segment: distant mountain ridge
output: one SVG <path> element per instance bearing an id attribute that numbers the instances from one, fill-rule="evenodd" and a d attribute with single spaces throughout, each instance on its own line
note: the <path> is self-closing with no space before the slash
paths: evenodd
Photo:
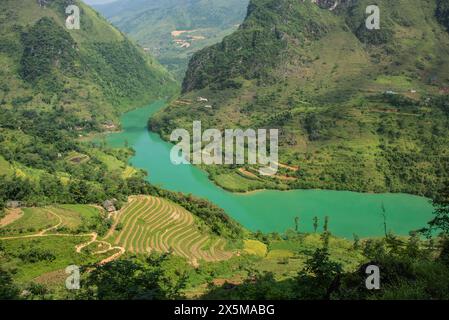
<path id="1" fill-rule="evenodd" d="M 233 32 L 243 20 L 246 13 L 247 0 L 166 0 L 162 1 L 152 0 L 124 0 L 109 4 L 93 6 L 121 30 L 137 41 L 151 52 L 167 67 L 176 74 L 180 81 L 184 75 L 188 60 L 194 52 L 206 46 L 219 42 L 225 36 Z"/>

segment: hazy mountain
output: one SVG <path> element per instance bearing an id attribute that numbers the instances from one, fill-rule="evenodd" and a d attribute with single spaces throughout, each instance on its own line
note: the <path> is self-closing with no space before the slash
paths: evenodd
<path id="1" fill-rule="evenodd" d="M 233 32 L 243 20 L 246 13 L 247 0 L 123 0 L 108 4 L 95 6 L 95 8 L 111 21 L 116 26 L 154 54 L 160 62 L 174 72 L 181 81 L 184 74 L 188 60 L 194 52 L 209 45 L 219 42 L 225 36 Z"/>

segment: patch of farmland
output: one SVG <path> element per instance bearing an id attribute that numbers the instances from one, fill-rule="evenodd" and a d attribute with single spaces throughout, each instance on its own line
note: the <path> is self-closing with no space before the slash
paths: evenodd
<path id="1" fill-rule="evenodd" d="M 216 261 L 225 260 L 231 258 L 232 253 L 225 250 L 226 241 L 222 239 L 200 230 L 194 216 L 183 208 L 167 200 L 161 198 L 148 196 L 137 196 L 131 198 L 129 203 L 118 213 L 117 221 L 121 228 L 115 232 L 113 237 L 110 241 L 125 248 L 127 252 L 143 254 L 154 252 L 172 252 L 177 255 L 185 257 L 195 264 L 202 260 L 207 261 Z"/>

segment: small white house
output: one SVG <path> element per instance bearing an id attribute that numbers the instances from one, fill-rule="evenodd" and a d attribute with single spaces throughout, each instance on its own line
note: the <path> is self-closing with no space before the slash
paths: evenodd
<path id="1" fill-rule="evenodd" d="M 198 97 L 197 100 L 197 102 L 208 102 L 208 99 L 203 97 Z"/>

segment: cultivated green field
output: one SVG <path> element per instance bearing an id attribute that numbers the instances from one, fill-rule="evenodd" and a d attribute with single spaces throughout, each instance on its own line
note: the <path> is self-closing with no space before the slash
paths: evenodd
<path id="1" fill-rule="evenodd" d="M 0 229 L 2 234 L 7 235 L 34 234 L 36 231 L 43 230 L 49 228 L 58 224 L 59 222 L 58 218 L 49 211 L 42 208 L 25 208 L 21 211 L 23 212 L 23 216 L 19 219 L 5 226 L 4 228 Z"/>
<path id="2" fill-rule="evenodd" d="M 161 198 L 140 196 L 138 197 L 133 197 L 129 203 L 118 214 L 117 220 L 119 227 L 107 241 L 123 247 L 129 252 L 134 253 L 167 252 L 171 251 L 175 254 L 186 258 L 195 263 L 201 260 L 210 261 L 215 261 L 229 259 L 233 254 L 225 250 L 226 241 L 217 237 L 212 237 L 206 228 L 199 225 L 193 215 L 179 206 L 174 204 L 167 200 Z"/>
<path id="3" fill-rule="evenodd" d="M 87 205 L 60 205 L 43 208 L 23 208 L 21 216 L 16 220 L 0 228 L 0 262 L 3 268 L 14 270 L 14 277 L 17 282 L 23 283 L 42 276 L 48 280 L 47 273 L 53 273 L 64 269 L 70 265 L 104 264 L 117 258 L 123 254 L 124 250 L 118 247 L 112 247 L 109 243 L 99 240 L 97 232 L 105 227 L 100 222 L 108 220 L 101 211 L 95 207 Z M 7 215 L 13 212 L 7 211 Z"/>
<path id="4" fill-rule="evenodd" d="M 37 232 L 50 231 L 54 232 L 63 231 L 71 233 L 77 233 L 95 228 L 103 218 L 99 209 L 95 207 L 86 205 L 59 205 L 40 208 L 22 208 L 23 216 L 0 229 L 0 235 L 10 236 L 35 234 Z"/>

